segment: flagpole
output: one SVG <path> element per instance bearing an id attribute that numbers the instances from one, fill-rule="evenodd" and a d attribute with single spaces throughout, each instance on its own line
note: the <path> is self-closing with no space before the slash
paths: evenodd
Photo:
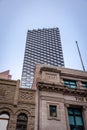
<path id="1" fill-rule="evenodd" d="M 83 62 L 80 51 L 77 40 L 76 43 L 79 55 L 81 63 L 83 70 L 84 72 L 85 70 L 85 68 Z"/>

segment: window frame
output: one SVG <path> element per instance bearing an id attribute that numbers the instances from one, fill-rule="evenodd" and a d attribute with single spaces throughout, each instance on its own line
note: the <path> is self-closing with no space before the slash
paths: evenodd
<path id="1" fill-rule="evenodd" d="M 87 88 L 87 82 L 82 81 L 81 83 L 83 88 Z"/>
<path id="2" fill-rule="evenodd" d="M 68 87 L 68 88 L 72 88 L 73 89 L 77 88 L 77 82 L 74 80 L 67 79 L 63 79 L 64 85 Z M 66 82 L 68 83 L 65 83 Z"/>
<path id="3" fill-rule="evenodd" d="M 73 121 L 74 125 L 71 125 L 76 128 L 80 126 L 81 128 L 82 126 L 83 130 L 85 130 L 84 126 L 84 122 L 82 113 L 82 109 L 80 108 L 69 107 L 67 110 L 68 114 L 68 121 L 70 116 L 74 118 L 73 119 L 74 123 Z M 77 125 L 76 120 L 77 117 L 80 117 L 82 122 L 82 125 Z M 72 113 L 70 115 L 69 110 L 70 108 L 72 111 Z M 78 109 L 80 113 L 78 114 L 76 114 L 76 112 Z M 70 120 L 69 122 L 69 126 L 71 127 Z M 71 130 L 71 128 L 69 129 Z"/>
<path id="4" fill-rule="evenodd" d="M 2 112 L 1 114 L 0 112 L 0 116 L 5 114 L 6 115 L 9 117 L 0 117 L 0 120 L 7 121 L 9 121 L 7 123 L 6 130 L 8 130 L 9 123 L 10 117 L 9 113 L 7 112 Z"/>
<path id="5" fill-rule="evenodd" d="M 57 117 L 57 106 L 55 105 L 49 105 L 49 109 L 50 117 Z"/>
<path id="6" fill-rule="evenodd" d="M 20 125 L 20 124 L 23 125 L 23 126 L 26 125 L 26 128 L 25 129 L 27 130 L 27 125 L 28 125 L 28 116 L 25 113 L 20 113 L 17 116 L 16 130 L 18 129 L 18 125 Z M 26 120 L 18 119 L 19 116 L 25 116 Z M 23 124 L 21 124 L 21 123 L 23 123 Z M 21 128 L 19 128 L 21 130 Z M 22 122 L 20 123 L 20 122 Z M 25 123 L 25 124 L 24 123 Z"/>
<path id="7" fill-rule="evenodd" d="M 61 120 L 60 113 L 60 107 L 58 103 L 51 102 L 47 102 L 47 116 L 48 120 Z M 50 116 L 50 106 L 56 106 L 56 114 L 58 115 L 54 116 Z"/>

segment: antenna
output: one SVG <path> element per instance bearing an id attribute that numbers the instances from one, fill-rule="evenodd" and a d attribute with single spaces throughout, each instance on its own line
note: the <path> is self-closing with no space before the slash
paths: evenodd
<path id="1" fill-rule="evenodd" d="M 83 62 L 80 51 L 77 40 L 76 43 L 79 55 L 81 63 L 83 70 L 84 72 L 85 70 L 85 68 Z"/>

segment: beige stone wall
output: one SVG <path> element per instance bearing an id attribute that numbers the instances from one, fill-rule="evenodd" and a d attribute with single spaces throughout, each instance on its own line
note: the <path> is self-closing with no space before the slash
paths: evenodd
<path id="1" fill-rule="evenodd" d="M 52 130 L 50 129 L 55 130 L 67 130 L 66 125 L 65 113 L 64 108 L 64 104 L 60 102 L 57 102 L 49 100 L 48 101 L 42 100 L 41 105 L 42 109 L 41 107 L 40 118 L 40 129 L 43 130 Z M 51 119 L 48 119 L 48 115 L 47 111 L 48 107 L 47 109 L 47 103 L 50 102 L 50 104 L 56 104 L 57 105 L 58 103 L 59 107 L 59 111 L 58 112 L 60 113 L 58 113 L 60 117 L 59 116 L 59 120 L 53 119 L 49 120 Z"/>
<path id="2" fill-rule="evenodd" d="M 19 88 L 21 82 L 17 81 L 11 80 L 0 79 L 0 115 L 3 111 L 8 113 L 10 117 L 9 121 L 8 130 L 16 130 L 17 117 L 20 113 L 24 113 L 28 116 L 27 130 L 70 130 L 69 123 L 67 108 L 71 106 L 75 107 L 82 108 L 82 112 L 85 128 L 85 130 L 87 130 L 87 89 L 83 88 L 82 87 L 81 81 L 83 81 L 87 82 L 87 72 L 80 71 L 76 70 L 68 69 L 57 67 L 42 65 L 37 65 L 35 71 L 33 86 L 31 89 L 23 88 Z M 63 79 L 65 79 L 76 80 L 77 86 L 77 88 L 73 89 L 68 87 L 64 85 Z M 49 115 L 49 105 L 56 105 L 57 107 L 57 117 L 55 118 L 50 118 Z"/>
<path id="3" fill-rule="evenodd" d="M 50 92 L 41 92 L 40 95 L 41 96 L 40 100 L 41 98 L 40 103 L 40 130 L 52 130 L 50 129 L 55 130 L 67 130 L 66 122 L 65 113 L 64 99 L 60 93 L 59 95 L 52 92 L 48 93 Z M 60 118 L 56 119 L 49 119 L 48 116 L 48 110 L 49 112 L 48 107 L 47 105 L 49 104 L 54 104 L 59 106 L 58 109 L 58 117 Z"/>
<path id="4" fill-rule="evenodd" d="M 87 89 L 83 88 L 81 82 L 82 81 L 83 81 L 87 82 L 87 72 L 65 68 L 55 67 L 43 65 L 37 65 L 36 68 L 35 78 L 34 83 L 34 87 L 38 88 L 39 92 L 39 94 L 37 90 L 36 110 L 35 121 L 35 130 L 70 130 L 68 115 L 68 110 L 67 112 L 68 107 L 82 108 L 82 113 L 84 122 L 85 130 L 87 130 Z M 57 105 L 58 111 L 58 117 L 56 118 L 49 118 L 49 112 L 48 108 L 49 104 L 53 104 Z M 64 85 L 63 79 L 74 80 L 76 80 L 77 86 L 77 88 L 76 89 L 68 88 L 68 87 Z"/>
<path id="5" fill-rule="evenodd" d="M 40 92 L 40 109 L 39 116 L 40 114 L 39 122 L 39 126 L 40 130 L 70 130 L 69 123 L 68 115 L 67 110 L 67 109 L 69 106 L 73 106 L 78 108 L 82 107 L 83 112 L 83 116 L 84 120 L 85 130 L 86 130 L 87 126 L 86 128 L 87 124 L 87 118 L 86 120 L 87 114 L 87 101 L 86 101 L 84 96 L 84 101 L 82 101 L 83 99 L 82 100 L 80 96 L 80 99 L 75 96 L 71 96 L 59 94 L 59 93 L 52 92 L 48 92 L 42 91 L 44 92 Z M 58 120 L 54 119 L 48 119 L 48 107 L 47 105 L 48 103 L 52 105 L 53 104 L 57 105 L 59 106 L 58 110 L 59 118 Z"/>

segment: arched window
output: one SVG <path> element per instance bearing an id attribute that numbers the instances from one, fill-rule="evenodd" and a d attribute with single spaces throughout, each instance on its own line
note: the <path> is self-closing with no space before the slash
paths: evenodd
<path id="1" fill-rule="evenodd" d="M 17 121 L 16 130 L 27 130 L 27 122 L 28 118 L 27 118 L 26 114 L 22 113 L 17 116 Z"/>
<path id="2" fill-rule="evenodd" d="M 8 128 L 9 115 L 6 113 L 4 112 L 0 114 L 0 129 L 3 130 L 7 130 Z"/>

